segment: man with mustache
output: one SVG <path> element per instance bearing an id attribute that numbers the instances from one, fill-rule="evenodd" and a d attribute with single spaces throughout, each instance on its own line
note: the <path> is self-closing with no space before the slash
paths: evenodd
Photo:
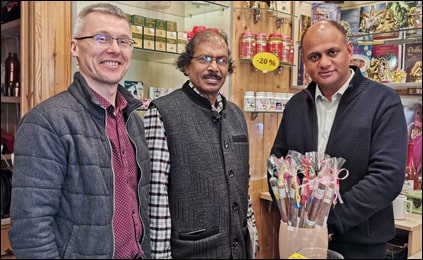
<path id="1" fill-rule="evenodd" d="M 220 92 L 227 76 L 233 69 L 226 35 L 220 31 L 208 29 L 196 33 L 187 45 L 185 50 L 177 60 L 177 68 L 190 78 L 182 87 L 165 96 L 153 100 L 145 116 L 146 137 L 150 152 L 152 170 L 150 207 L 152 258 L 199 258 L 244 259 L 253 257 L 257 235 L 254 216 L 248 191 L 249 185 L 249 152 L 248 131 L 244 115 L 239 107 L 225 98 Z"/>

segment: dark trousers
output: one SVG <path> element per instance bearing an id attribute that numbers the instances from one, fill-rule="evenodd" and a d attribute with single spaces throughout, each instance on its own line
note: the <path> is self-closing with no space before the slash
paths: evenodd
<path id="1" fill-rule="evenodd" d="M 386 243 L 382 244 L 370 245 L 365 245 L 351 244 L 333 241 L 329 243 L 329 249 L 333 250 L 343 255 L 344 259 L 386 259 L 387 247 Z"/>

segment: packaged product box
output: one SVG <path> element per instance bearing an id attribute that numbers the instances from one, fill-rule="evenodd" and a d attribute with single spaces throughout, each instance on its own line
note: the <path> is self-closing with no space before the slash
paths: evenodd
<path id="1" fill-rule="evenodd" d="M 143 32 L 144 27 L 140 25 L 133 25 L 133 24 L 131 25 L 132 37 L 135 41 L 134 47 L 139 48 L 143 48 Z"/>
<path id="2" fill-rule="evenodd" d="M 142 100 L 144 97 L 144 93 L 143 82 L 141 81 L 129 81 L 125 80 L 124 83 L 125 88 L 136 98 L 140 100 Z"/>
<path id="3" fill-rule="evenodd" d="M 145 24 L 145 18 L 144 16 L 136 15 L 132 15 L 131 18 L 131 24 L 135 25 L 144 26 Z"/>
<path id="4" fill-rule="evenodd" d="M 329 3 L 314 3 L 312 4 L 312 8 L 311 23 L 313 24 L 319 21 L 326 20 L 331 20 L 336 22 L 340 22 L 341 15 L 341 11 L 338 5 Z"/>
<path id="5" fill-rule="evenodd" d="M 408 200 L 412 201 L 412 208 L 411 212 L 417 214 L 422 214 L 422 190 L 412 190 L 414 191 L 410 191 L 405 194 L 407 196 Z"/>
<path id="6" fill-rule="evenodd" d="M 369 72 L 366 76 L 376 81 L 385 83 L 389 83 L 393 82 L 393 73 L 397 68 L 401 68 L 402 58 L 402 46 L 395 44 L 387 44 L 383 45 L 376 45 L 372 47 L 372 58 L 369 65 Z M 378 75 L 374 75 L 371 71 L 372 67 L 378 69 Z"/>
<path id="7" fill-rule="evenodd" d="M 422 81 L 422 77 L 420 72 L 422 68 L 422 47 L 421 43 L 406 43 L 404 44 L 403 53 L 403 68 L 406 73 L 406 78 L 405 82 L 417 82 Z"/>
<path id="8" fill-rule="evenodd" d="M 143 33 L 143 48 L 146 49 L 154 50 L 155 48 L 155 29 L 156 31 L 155 25 L 156 23 L 154 18 L 145 17 L 144 21 L 145 21 Z"/>
<path id="9" fill-rule="evenodd" d="M 169 39 L 168 37 L 166 45 L 166 50 L 167 52 L 176 53 L 177 51 L 177 40 L 175 39 Z"/>
<path id="10" fill-rule="evenodd" d="M 156 19 L 155 22 L 155 50 L 160 51 L 166 51 L 166 47 L 167 43 L 166 38 L 167 37 L 166 33 L 167 21 L 159 19 Z"/>
<path id="11" fill-rule="evenodd" d="M 363 76 L 367 76 L 367 72 L 370 67 L 370 62 L 372 58 L 372 52 L 373 46 L 369 45 L 358 45 L 354 44 L 353 47 L 353 54 L 351 59 L 350 62 L 351 65 L 355 65 L 359 67 L 361 72 Z"/>
<path id="12" fill-rule="evenodd" d="M 358 40 L 362 40 L 357 36 L 359 36 L 359 32 L 360 12 L 360 8 L 350 8 L 352 9 L 341 10 L 341 18 L 340 23 L 345 29 L 350 41 L 354 42 L 352 43 L 357 43 Z"/>
<path id="13" fill-rule="evenodd" d="M 175 31 L 167 31 L 167 35 L 166 40 L 167 44 L 166 45 L 166 51 L 169 52 L 176 53 L 177 51 L 177 32 Z"/>
<path id="14" fill-rule="evenodd" d="M 177 30 L 177 23 L 172 21 L 167 21 L 166 24 L 166 31 L 176 32 Z"/>
<path id="15" fill-rule="evenodd" d="M 166 35 L 167 21 L 159 19 L 155 19 L 155 30 L 156 28 L 155 34 L 156 38 L 166 38 Z"/>
<path id="16" fill-rule="evenodd" d="M 143 48 L 143 40 L 141 35 L 133 34 L 133 39 L 135 42 L 134 47 L 137 48 Z"/>
<path id="17" fill-rule="evenodd" d="M 166 39 L 167 38 L 157 37 L 155 39 L 155 50 L 158 51 L 166 51 L 166 46 L 167 44 Z"/>
<path id="18" fill-rule="evenodd" d="M 185 49 L 187 42 L 187 32 L 180 31 L 178 32 L 177 33 L 177 53 L 182 53 Z"/>

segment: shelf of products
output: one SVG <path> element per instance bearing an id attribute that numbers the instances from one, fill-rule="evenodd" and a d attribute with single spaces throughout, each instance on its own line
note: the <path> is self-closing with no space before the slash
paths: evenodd
<path id="1" fill-rule="evenodd" d="M 281 23 L 290 23 L 292 19 L 292 18 L 296 17 L 296 16 L 290 13 L 285 12 L 281 11 L 271 8 L 262 8 L 250 7 L 252 8 L 246 7 L 238 7 L 233 9 L 243 12 L 251 11 L 251 13 L 255 19 L 256 22 L 259 22 L 263 13 L 266 13 L 268 17 L 272 18 Z"/>
<path id="2" fill-rule="evenodd" d="M 166 14 L 169 14 L 181 17 L 188 17 L 201 14 L 222 10 L 228 8 L 228 6 L 221 3 L 210 1 L 115 1 L 115 3 L 123 4 L 128 6 L 141 8 L 147 10 L 154 11 Z"/>
<path id="3" fill-rule="evenodd" d="M 359 33 L 358 35 L 349 37 L 349 40 L 356 44 L 361 45 L 373 45 L 371 46 L 378 45 L 394 44 L 413 43 L 422 43 L 422 28 L 401 28 L 394 31 L 366 34 Z M 378 36 L 383 36 L 385 35 L 395 35 L 395 38 L 379 39 L 373 39 Z"/>
<path id="4" fill-rule="evenodd" d="M 422 43 L 422 28 L 402 28 L 396 31 L 380 33 L 364 34 L 355 36 L 349 37 L 349 40 L 353 42 L 354 45 L 365 45 L 369 46 L 388 45 L 401 45 L 417 43 L 416 44 Z M 388 82 L 382 81 L 382 83 L 391 88 L 395 89 L 401 95 L 414 95 L 421 96 L 422 92 L 422 81 L 410 82 Z M 397 32 L 399 36 L 395 39 L 391 38 L 376 40 L 373 39 L 375 35 L 393 34 Z M 399 67 L 399 69 L 405 71 L 403 60 L 402 53 L 400 54 L 401 60 L 399 64 L 404 67 Z M 301 85 L 303 86 L 293 86 L 290 88 L 300 90 L 306 88 L 307 86 Z M 392 74 L 395 71 L 391 71 Z M 417 54 L 419 57 L 421 56 Z M 421 55 L 421 48 L 420 53 Z"/>
<path id="5" fill-rule="evenodd" d="M 1 129 L 10 135 L 14 136 L 16 129 L 16 127 L 20 119 L 21 96 L 4 96 L 5 92 L 3 88 L 4 88 L 4 79 L 2 78 L 1 100 L 2 112 Z M 21 19 L 17 19 L 1 24 L 2 53 L 5 52 L 17 52 L 19 57 L 20 33 Z M 11 156 L 10 155 L 8 150 L 4 149 L 2 156 L 2 165 L 4 160 L 9 160 Z M 2 56 L 2 70 L 5 69 L 5 61 Z"/>
<path id="6" fill-rule="evenodd" d="M 133 59 L 145 61 L 149 61 L 158 63 L 169 64 L 175 63 L 177 58 L 179 55 L 179 53 L 164 52 L 162 51 L 150 50 L 139 48 L 134 48 L 133 55 Z"/>

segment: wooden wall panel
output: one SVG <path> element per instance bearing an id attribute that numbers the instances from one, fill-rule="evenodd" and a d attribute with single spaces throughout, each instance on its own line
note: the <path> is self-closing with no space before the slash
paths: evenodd
<path id="1" fill-rule="evenodd" d="M 32 35 L 29 40 L 29 101 L 28 109 L 44 100 L 66 89 L 69 85 L 71 81 L 71 54 L 70 49 L 72 18 L 71 1 L 29 1 L 29 31 Z"/>
<path id="2" fill-rule="evenodd" d="M 275 210 L 271 210 L 272 205 L 271 202 L 260 199 L 260 193 L 268 190 L 267 178 L 266 175 L 267 162 L 274 139 L 282 117 L 282 113 L 245 113 L 249 130 L 250 152 L 250 161 L 251 179 L 249 192 L 252 199 L 259 234 L 260 250 L 259 257 L 263 259 L 275 259 L 279 258 L 277 239 L 279 230 L 279 226 L 275 226 L 275 223 L 279 223 L 279 216 Z M 254 22 L 253 11 L 245 8 L 245 1 L 233 1 L 232 55 L 234 60 L 234 72 L 232 75 L 231 100 L 237 104 L 243 109 L 243 104 L 245 91 L 262 91 L 291 93 L 290 87 L 291 79 L 291 68 L 285 66 L 280 73 L 274 72 L 263 73 L 255 69 L 251 63 L 239 60 L 239 41 L 241 34 L 245 31 L 260 32 L 268 34 L 275 33 L 280 33 L 284 35 L 291 35 L 291 19 L 285 19 L 285 23 L 277 28 L 275 17 L 266 10 L 261 9 L 261 19 L 256 23 Z"/>

